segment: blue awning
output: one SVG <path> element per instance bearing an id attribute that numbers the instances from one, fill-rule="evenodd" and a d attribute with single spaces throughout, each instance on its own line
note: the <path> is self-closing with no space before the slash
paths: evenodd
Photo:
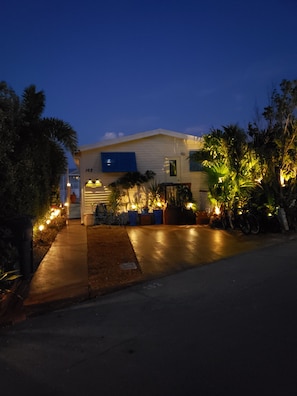
<path id="1" fill-rule="evenodd" d="M 135 152 L 101 152 L 102 172 L 133 172 L 137 171 L 136 158 Z"/>

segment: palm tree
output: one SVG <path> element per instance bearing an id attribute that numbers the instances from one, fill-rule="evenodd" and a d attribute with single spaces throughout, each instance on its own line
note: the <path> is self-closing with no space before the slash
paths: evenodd
<path id="1" fill-rule="evenodd" d="M 14 194 L 9 201 L 6 201 L 6 209 L 4 214 L 25 214 L 33 217 L 41 215 L 49 206 L 52 192 L 59 184 L 60 177 L 65 171 L 67 167 L 67 151 L 73 154 L 77 149 L 77 134 L 69 124 L 59 119 L 42 117 L 45 106 L 45 96 L 43 91 L 36 91 L 36 86 L 32 85 L 25 89 L 20 100 L 15 94 L 10 96 L 13 100 L 15 119 L 7 111 L 2 114 L 2 122 L 5 116 L 10 118 L 10 124 L 5 126 L 6 134 L 10 133 L 13 137 L 13 143 L 11 148 L 6 147 L 6 154 L 13 169 L 10 184 L 15 187 Z M 6 84 L 2 82 L 3 90 L 8 89 Z M 6 104 L 10 102 L 6 99 Z"/>
<path id="2" fill-rule="evenodd" d="M 259 121 L 249 125 L 249 135 L 251 136 L 253 145 L 261 162 L 263 170 L 263 180 L 262 178 L 263 191 L 267 192 L 266 200 L 271 196 L 275 206 L 280 206 L 286 209 L 290 206 L 297 192 L 297 122 L 296 116 L 297 106 L 297 80 L 289 81 L 283 80 L 280 85 L 280 91 L 274 90 L 270 99 L 270 103 L 264 110 L 262 114 L 263 118 Z"/>

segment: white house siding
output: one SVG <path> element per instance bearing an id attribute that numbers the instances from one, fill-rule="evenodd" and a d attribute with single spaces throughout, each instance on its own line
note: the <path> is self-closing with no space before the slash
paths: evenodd
<path id="1" fill-rule="evenodd" d="M 206 178 L 204 172 L 190 172 L 189 167 L 189 154 L 190 150 L 198 150 L 202 148 L 202 144 L 201 139 L 193 137 L 189 139 L 187 135 L 183 138 L 167 135 L 169 134 L 152 134 L 154 135 L 137 138 L 137 134 L 134 139 L 118 143 L 111 141 L 86 150 L 81 150 L 79 159 L 80 165 L 81 189 L 81 211 L 82 215 L 92 213 L 98 203 L 107 203 L 109 193 L 107 186 L 119 178 L 124 173 L 103 173 L 101 167 L 101 152 L 135 152 L 136 156 L 137 170 L 142 173 L 148 170 L 152 170 L 156 173 L 155 180 L 159 183 L 191 183 L 191 188 L 194 198 L 200 209 L 207 209 L 201 205 L 205 206 L 205 192 L 207 188 Z M 176 177 L 169 176 L 169 159 L 176 159 L 179 164 L 179 171 Z M 102 187 L 96 188 L 86 188 L 85 185 L 89 178 L 93 180 L 99 179 L 102 183 Z M 129 195 L 133 197 L 133 192 Z"/>

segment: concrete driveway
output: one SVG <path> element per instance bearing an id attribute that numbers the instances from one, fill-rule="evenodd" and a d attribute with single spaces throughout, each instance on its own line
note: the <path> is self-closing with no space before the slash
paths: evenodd
<path id="1" fill-rule="evenodd" d="M 155 278 L 198 266 L 259 248 L 272 245 L 283 239 L 283 234 L 244 235 L 239 231 L 227 231 L 219 229 L 212 229 L 208 226 L 187 225 L 183 226 L 161 225 L 155 225 L 153 226 L 143 226 L 127 227 L 127 231 L 142 270 L 146 278 Z"/>
<path id="2" fill-rule="evenodd" d="M 188 226 L 154 225 L 152 226 L 127 226 L 126 229 L 143 273 L 144 279 L 148 280 L 155 279 L 184 270 L 231 257 L 241 253 L 252 251 L 260 247 L 269 246 L 288 238 L 283 234 L 244 235 L 238 231 L 228 231 L 212 229 L 207 226 L 192 225 Z M 72 220 L 67 227 L 61 231 L 30 282 L 30 291 L 23 304 L 28 307 L 50 304 L 59 301 L 88 298 L 89 294 L 86 228 L 80 224 L 80 221 Z"/>

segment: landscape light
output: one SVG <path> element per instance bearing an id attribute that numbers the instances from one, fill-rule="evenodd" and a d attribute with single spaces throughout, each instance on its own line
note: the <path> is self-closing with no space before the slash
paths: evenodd
<path id="1" fill-rule="evenodd" d="M 215 208 L 215 214 L 218 215 L 220 214 L 220 209 L 217 205 Z"/>

